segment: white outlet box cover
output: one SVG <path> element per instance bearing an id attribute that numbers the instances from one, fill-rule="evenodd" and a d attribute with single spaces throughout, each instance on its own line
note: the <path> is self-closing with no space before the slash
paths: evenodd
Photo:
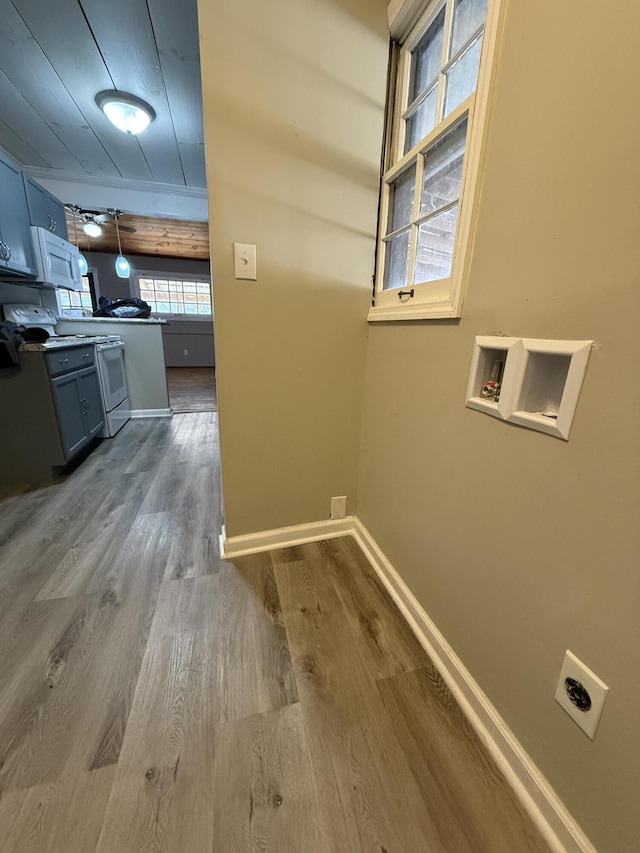
<path id="1" fill-rule="evenodd" d="M 567 713 L 580 727 L 590 739 L 594 739 L 608 693 L 609 687 L 599 678 L 568 649 L 565 655 L 556 690 L 555 699 Z M 589 694 L 591 701 L 591 708 L 587 711 L 583 711 L 571 702 L 564 683 L 566 678 L 572 678 L 580 682 Z"/>

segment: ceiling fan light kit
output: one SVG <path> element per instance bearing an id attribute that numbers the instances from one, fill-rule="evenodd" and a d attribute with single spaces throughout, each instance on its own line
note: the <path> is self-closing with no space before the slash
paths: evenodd
<path id="1" fill-rule="evenodd" d="M 115 90 L 106 90 L 98 93 L 95 98 L 96 103 L 116 128 L 125 133 L 132 135 L 137 135 L 143 132 L 155 118 L 156 114 L 153 108 L 143 100 L 131 94 Z"/>
<path id="2" fill-rule="evenodd" d="M 83 226 L 83 231 L 89 236 L 95 238 L 100 237 L 102 233 L 102 229 L 96 222 L 92 221 L 86 221 Z"/>

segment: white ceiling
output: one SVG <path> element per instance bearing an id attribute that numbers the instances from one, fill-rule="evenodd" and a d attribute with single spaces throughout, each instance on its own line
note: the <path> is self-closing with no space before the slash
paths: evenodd
<path id="1" fill-rule="evenodd" d="M 205 170 L 196 0 L 0 0 L 0 144 L 25 166 L 36 167 L 40 176 L 48 169 L 116 182 L 122 178 L 196 188 L 205 188 Z M 129 92 L 151 103 L 158 117 L 140 137 L 127 136 L 113 127 L 95 103 L 96 92 L 114 88 Z"/>

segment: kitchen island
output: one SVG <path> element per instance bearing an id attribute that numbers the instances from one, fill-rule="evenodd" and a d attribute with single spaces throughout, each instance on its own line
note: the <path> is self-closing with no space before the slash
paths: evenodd
<path id="1" fill-rule="evenodd" d="M 73 319 L 69 318 L 60 318 L 56 325 L 56 334 L 61 335 L 119 335 L 125 344 L 125 364 L 132 418 L 171 416 L 166 377 L 162 335 L 162 327 L 166 321 L 157 319 L 144 319 L 104 318 L 90 317 Z"/>

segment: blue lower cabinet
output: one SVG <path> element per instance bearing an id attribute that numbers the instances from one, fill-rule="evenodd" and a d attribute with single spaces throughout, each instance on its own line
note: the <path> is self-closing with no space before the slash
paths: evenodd
<path id="1" fill-rule="evenodd" d="M 99 433 L 104 423 L 104 416 L 96 367 L 91 367 L 69 373 L 50 380 L 65 457 L 70 460 L 88 441 Z"/>

